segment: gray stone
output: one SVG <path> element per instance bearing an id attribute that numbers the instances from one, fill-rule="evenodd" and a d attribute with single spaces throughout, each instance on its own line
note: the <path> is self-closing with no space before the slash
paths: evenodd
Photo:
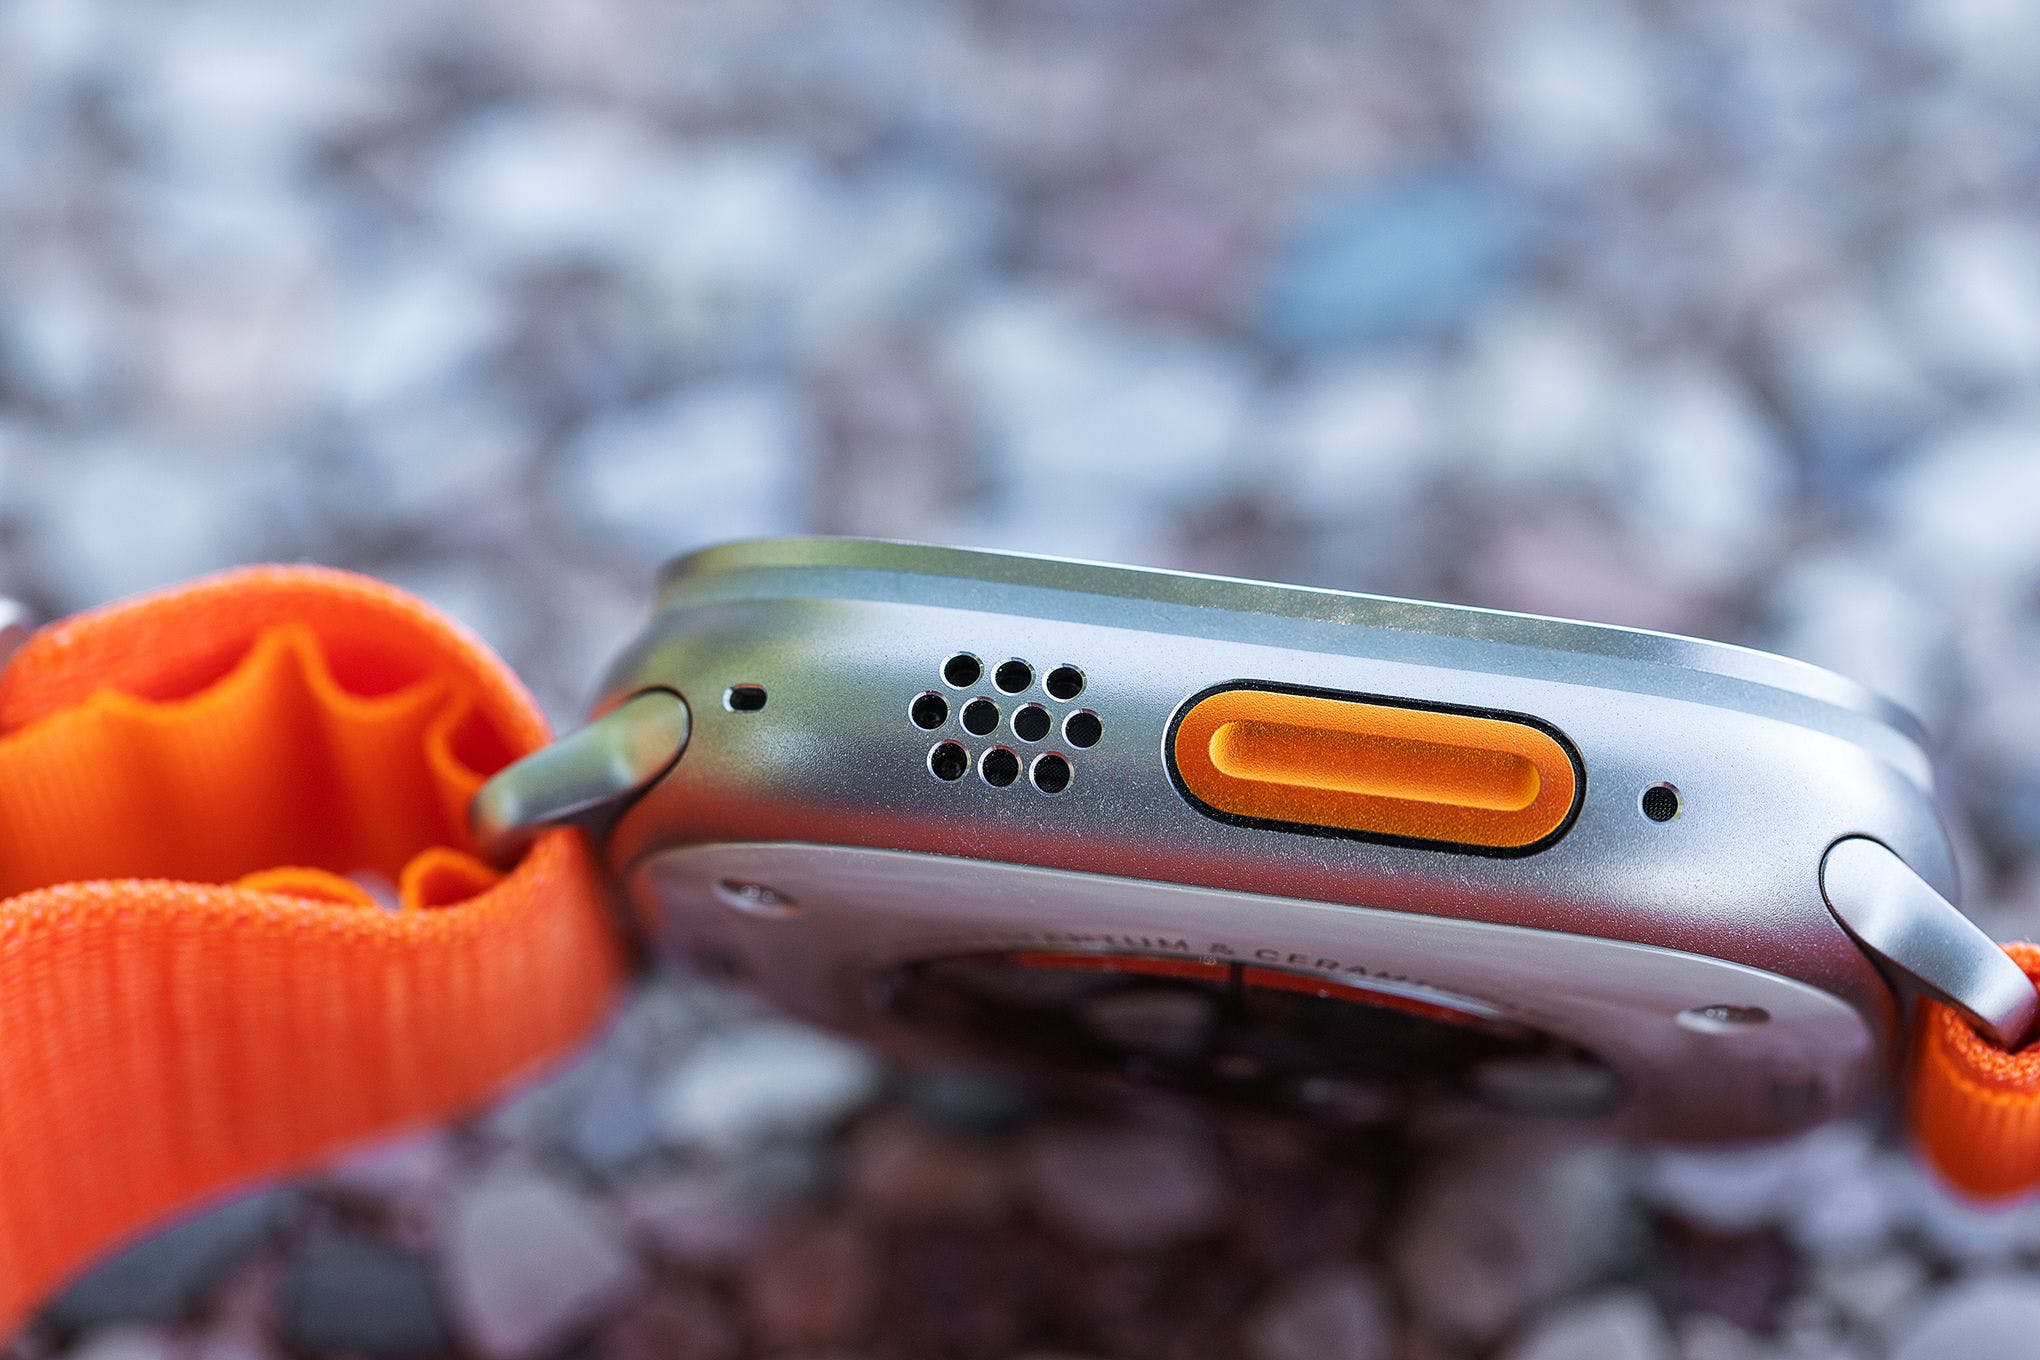
<path id="1" fill-rule="evenodd" d="M 1660 1208 L 1715 1232 L 1734 1233 L 1786 1222 L 1819 1205 L 1826 1198 L 1868 1178 L 1869 1140 L 1864 1129 L 1845 1125 L 1822 1128 L 1795 1138 L 1737 1147 L 1656 1150 L 1644 1157 L 1642 1187 L 1646 1196 Z"/>
<path id="2" fill-rule="evenodd" d="M 1325 1266 L 1285 1283 L 1257 1309 L 1247 1324 L 1248 1345 L 1257 1360 L 1375 1360 L 1391 1356 L 1395 1330 L 1388 1302 L 1380 1283 L 1366 1272 L 1351 1266 Z"/>
<path id="3" fill-rule="evenodd" d="M 601 417 L 585 429 L 565 457 L 563 495 L 593 538 L 654 560 L 707 541 L 794 532 L 803 525 L 802 478 L 814 460 L 818 430 L 806 396 L 783 382 L 732 379 L 682 391 L 663 401 Z"/>
<path id="4" fill-rule="evenodd" d="M 1927 1265 L 1914 1255 L 1893 1251 L 1870 1257 L 1829 1262 L 1818 1271 L 1814 1285 L 1825 1298 L 1832 1302 L 1843 1321 L 1854 1327 L 1879 1334 L 1888 1333 L 1894 1320 L 1913 1303 L 1928 1281 Z"/>
<path id="5" fill-rule="evenodd" d="M 1675 1360 L 1671 1337 L 1651 1300 L 1640 1293 L 1626 1292 L 1596 1297 L 1567 1305 L 1534 1325 L 1524 1338 L 1506 1351 L 1507 1360 Z"/>
<path id="6" fill-rule="evenodd" d="M 1044 1216 L 1085 1240 L 1123 1249 L 1148 1249 L 1215 1231 L 1231 1198 L 1219 1165 L 1204 1142 L 1189 1130 L 1163 1127 L 1094 1124 L 1053 1126 L 1031 1137 L 1022 1154 L 1023 1175 L 1035 1205 Z"/>
<path id="7" fill-rule="evenodd" d="M 1030 288 L 994 293 L 958 316 L 943 337 L 939 354 L 985 430 L 987 456 L 996 462 L 999 503 L 1032 532 L 1093 513 L 1117 523 L 1083 527 L 1126 537 L 1128 518 L 1114 496 L 1138 496 L 1147 504 L 1181 505 L 1224 485 L 1253 423 L 1256 388 L 1252 368 L 1237 350 L 1206 339 L 1127 323 L 1078 298 Z"/>
<path id="8" fill-rule="evenodd" d="M 894 1115 L 871 1119 L 860 1127 L 849 1149 L 846 1182 L 855 1203 L 881 1217 L 900 1221 L 989 1220 L 1000 1214 L 1010 1197 L 1011 1170 L 1002 1148 L 989 1142 L 941 1133 L 918 1121 Z"/>
<path id="9" fill-rule="evenodd" d="M 65 1360 L 176 1360 L 178 1353 L 172 1342 L 171 1334 L 161 1330 L 133 1325 L 116 1325 L 98 1329 L 87 1335 L 65 1352 Z"/>
<path id="10" fill-rule="evenodd" d="M 794 1223 L 778 1231 L 746 1264 L 739 1285 L 753 1340 L 766 1350 L 817 1349 L 855 1342 L 866 1326 L 878 1298 L 880 1259 L 875 1246 L 853 1223 L 834 1221 Z"/>
<path id="11" fill-rule="evenodd" d="M 76 1280 L 47 1306 L 46 1318 L 60 1329 L 86 1328 L 113 1322 L 171 1322 L 189 1315 L 208 1291 L 264 1244 L 299 1201 L 289 1192 L 265 1191 L 239 1198 L 206 1210 L 157 1231 L 107 1259 Z"/>
<path id="12" fill-rule="evenodd" d="M 1877 1173 L 1898 1207 L 1900 1222 L 1920 1235 L 1930 1250 L 1947 1260 L 1966 1266 L 1997 1264 L 2040 1251 L 2040 1202 L 2029 1197 L 2000 1203 L 1977 1203 L 1941 1185 L 1929 1172 L 1902 1156 L 1892 1155 L 1879 1160 Z"/>
<path id="13" fill-rule="evenodd" d="M 707 1287 L 693 1283 L 668 1284 L 619 1316 L 603 1330 L 599 1351 L 606 1360 L 732 1360 L 741 1350 L 741 1335 L 725 1304 Z"/>
<path id="14" fill-rule="evenodd" d="M 1580 1149 L 1494 1142 L 1441 1157 L 1414 1186 L 1390 1246 L 1395 1277 L 1415 1313 L 1440 1332 L 1478 1342 L 1497 1338 L 1540 1304 L 1596 1280 L 1621 1261 L 1642 1229 L 1625 1192 L 1619 1159 L 1605 1149 Z"/>
<path id="15" fill-rule="evenodd" d="M 2023 1360 L 2033 1354 L 2035 1339 L 2040 1337 L 2040 1285 L 2025 1277 L 1986 1277 L 1959 1282 L 1934 1294 L 1894 1333 L 1891 1360 Z"/>
<path id="16" fill-rule="evenodd" d="M 624 1183 L 620 1203 L 631 1224 L 663 1260 L 692 1269 L 720 1269 L 737 1261 L 790 1209 L 817 1196 L 826 1171 L 812 1151 L 798 1146 L 773 1145 L 741 1159 L 725 1159 Z"/>
<path id="17" fill-rule="evenodd" d="M 720 1032 L 708 1038 L 662 1083 L 654 1098 L 654 1114 L 663 1137 L 678 1148 L 710 1153 L 730 1153 L 764 1138 L 812 1135 L 837 1124 L 876 1094 L 880 1072 L 868 1051 L 816 1030 L 787 1021 L 767 1020 Z"/>
<path id="18" fill-rule="evenodd" d="M 282 1288 L 280 1334 L 291 1347 L 314 1353 L 389 1358 L 440 1354 L 452 1345 L 452 1335 L 426 1258 L 356 1235 L 329 1234 L 314 1237 L 293 1259 Z"/>
<path id="19" fill-rule="evenodd" d="M 2040 235 L 2023 215 L 1965 214 L 1930 220 L 1899 253 L 1893 290 L 1898 311 L 1929 362 L 1960 382 L 2012 387 L 2026 385 L 2040 375 Z"/>
<path id="20" fill-rule="evenodd" d="M 606 1310 L 639 1285 L 641 1270 L 607 1208 L 547 1176 L 513 1169 L 494 1171 L 465 1189 L 456 1202 L 449 1221 L 445 1261 L 449 1299 L 465 1340 L 488 1360 L 517 1360 L 551 1348 L 594 1323 Z"/>

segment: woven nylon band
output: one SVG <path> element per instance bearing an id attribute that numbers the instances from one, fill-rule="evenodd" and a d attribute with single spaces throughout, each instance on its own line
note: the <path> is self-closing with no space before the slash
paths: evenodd
<path id="1" fill-rule="evenodd" d="M 130 1235 L 225 1189 L 305 1165 L 344 1142 L 471 1106 L 575 1043 L 604 1015 L 620 965 L 587 854 L 576 833 L 551 832 L 505 877 L 465 853 L 465 804 L 487 774 L 546 740 L 544 719 L 515 679 L 476 639 L 399 591 L 363 578 L 316 568 L 252 568 L 110 607 L 43 630 L 0 672 L 0 1339 L 67 1276 Z M 367 871 L 395 886 L 394 910 L 348 878 Z"/>
<path id="2" fill-rule="evenodd" d="M 1912 1081 L 1910 1116 L 1914 1136 L 1923 1155 L 1945 1183 L 1975 1199 L 1996 1200 L 2022 1194 L 2040 1184 L 2040 1044 L 2009 1052 L 1995 1045 L 1959 1014 L 1938 1002 L 1923 1003 Z M 2003 946 L 2029 977 L 2040 984 L 2040 947 L 2025 942 Z"/>

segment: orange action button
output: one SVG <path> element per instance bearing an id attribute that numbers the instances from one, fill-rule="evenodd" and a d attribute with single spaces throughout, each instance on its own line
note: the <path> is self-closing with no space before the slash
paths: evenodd
<path id="1" fill-rule="evenodd" d="M 1190 797 L 1216 813 L 1296 826 L 1486 849 L 1520 850 L 1538 846 L 1563 830 L 1577 805 L 1582 782 L 1569 749 L 1548 732 L 1526 721 L 1395 704 L 1241 687 L 1214 693 L 1194 704 L 1179 722 L 1171 749 L 1176 772 Z"/>

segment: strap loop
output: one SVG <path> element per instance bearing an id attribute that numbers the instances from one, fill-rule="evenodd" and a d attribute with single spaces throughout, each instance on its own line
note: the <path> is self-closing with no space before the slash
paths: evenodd
<path id="1" fill-rule="evenodd" d="M 1994 1044 L 1950 1006 L 1926 1000 L 1920 1019 L 1912 1082 L 1910 1117 L 1915 1138 L 1926 1160 L 1949 1186 L 1975 1199 L 1994 1200 L 2021 1194 L 2040 1184 L 2040 1043 L 2009 1051 Z M 2040 984 L 2040 946 L 2016 942 L 2003 947 L 2029 978 Z"/>
<path id="2" fill-rule="evenodd" d="M 469 854 L 464 809 L 486 776 L 547 740 L 543 716 L 501 662 L 456 625 L 380 582 L 314 567 L 274 567 L 230 573 L 70 619 L 30 638 L 0 675 L 0 1337 L 88 1258 L 211 1193 L 309 1164 L 344 1142 L 474 1105 L 576 1042 L 603 1016 L 618 981 L 618 954 L 585 844 L 572 832 L 547 833 L 506 876 Z M 394 908 L 359 885 L 370 874 L 396 885 Z"/>

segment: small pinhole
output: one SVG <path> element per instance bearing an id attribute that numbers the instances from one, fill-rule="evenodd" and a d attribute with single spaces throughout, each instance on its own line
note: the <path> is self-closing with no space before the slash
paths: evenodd
<path id="1" fill-rule="evenodd" d="M 747 713 L 761 711 L 766 705 L 768 696 L 766 689 L 762 685 L 746 683 L 729 686 L 724 695 L 724 705 L 730 712 Z"/>
<path id="2" fill-rule="evenodd" d="M 1060 794 L 1071 784 L 1073 772 L 1069 761 L 1059 754 L 1049 753 L 1036 758 L 1031 768 L 1031 779 L 1036 788 L 1045 794 Z"/>
<path id="3" fill-rule="evenodd" d="M 1085 686 L 1085 678 L 1081 670 L 1071 665 L 1061 665 L 1050 671 L 1044 679 L 1044 688 L 1051 697 L 1060 701 L 1067 701 L 1075 698 L 1082 693 Z"/>
<path id="4" fill-rule="evenodd" d="M 957 688 L 966 688 L 978 682 L 984 672 L 980 659 L 968 653 L 959 653 L 950 657 L 943 665 L 942 676 L 946 683 Z"/>
<path id="5" fill-rule="evenodd" d="M 1659 823 L 1668 822 L 1679 816 L 1682 806 L 1682 800 L 1676 787 L 1669 783 L 1660 782 L 1649 787 L 1641 794 L 1640 805 L 1642 812 L 1649 820 Z"/>
<path id="6" fill-rule="evenodd" d="M 1052 718 L 1046 709 L 1037 704 L 1027 704 L 1014 713 L 1012 723 L 1014 732 L 1021 740 L 1031 742 L 1039 741 L 1047 735 L 1053 726 Z"/>
<path id="7" fill-rule="evenodd" d="M 925 730 L 934 730 L 939 728 L 947 721 L 949 710 L 947 699 L 935 692 L 924 692 L 915 698 L 910 708 L 910 716 L 915 725 Z"/>
<path id="8" fill-rule="evenodd" d="M 966 704 L 962 710 L 960 720 L 965 730 L 973 735 L 981 736 L 988 735 L 998 727 L 1000 720 L 1000 711 L 996 703 L 987 698 L 976 698 Z"/>
<path id="9" fill-rule="evenodd" d="M 988 785 L 1001 788 L 1010 786 L 1018 779 L 1021 767 L 1019 758 L 1011 749 L 1004 747 L 995 747 L 985 753 L 979 763 L 980 775 Z"/>
<path id="10" fill-rule="evenodd" d="M 955 741 L 943 741 L 932 748 L 928 757 L 928 767 L 936 778 L 945 782 L 955 782 L 962 779 L 969 769 L 970 757 L 967 749 Z"/>
<path id="11" fill-rule="evenodd" d="M 1011 659 L 1000 664 L 994 672 L 994 683 L 1000 691 L 1010 694 L 1017 694 L 1027 689 L 1033 682 L 1033 668 L 1028 662 L 1018 659 Z"/>
<path id="12" fill-rule="evenodd" d="M 1063 730 L 1066 740 L 1072 745 L 1079 748 L 1089 748 L 1097 744 L 1102 735 L 1102 724 L 1097 714 L 1090 710 L 1080 710 L 1070 714 L 1065 721 Z"/>

